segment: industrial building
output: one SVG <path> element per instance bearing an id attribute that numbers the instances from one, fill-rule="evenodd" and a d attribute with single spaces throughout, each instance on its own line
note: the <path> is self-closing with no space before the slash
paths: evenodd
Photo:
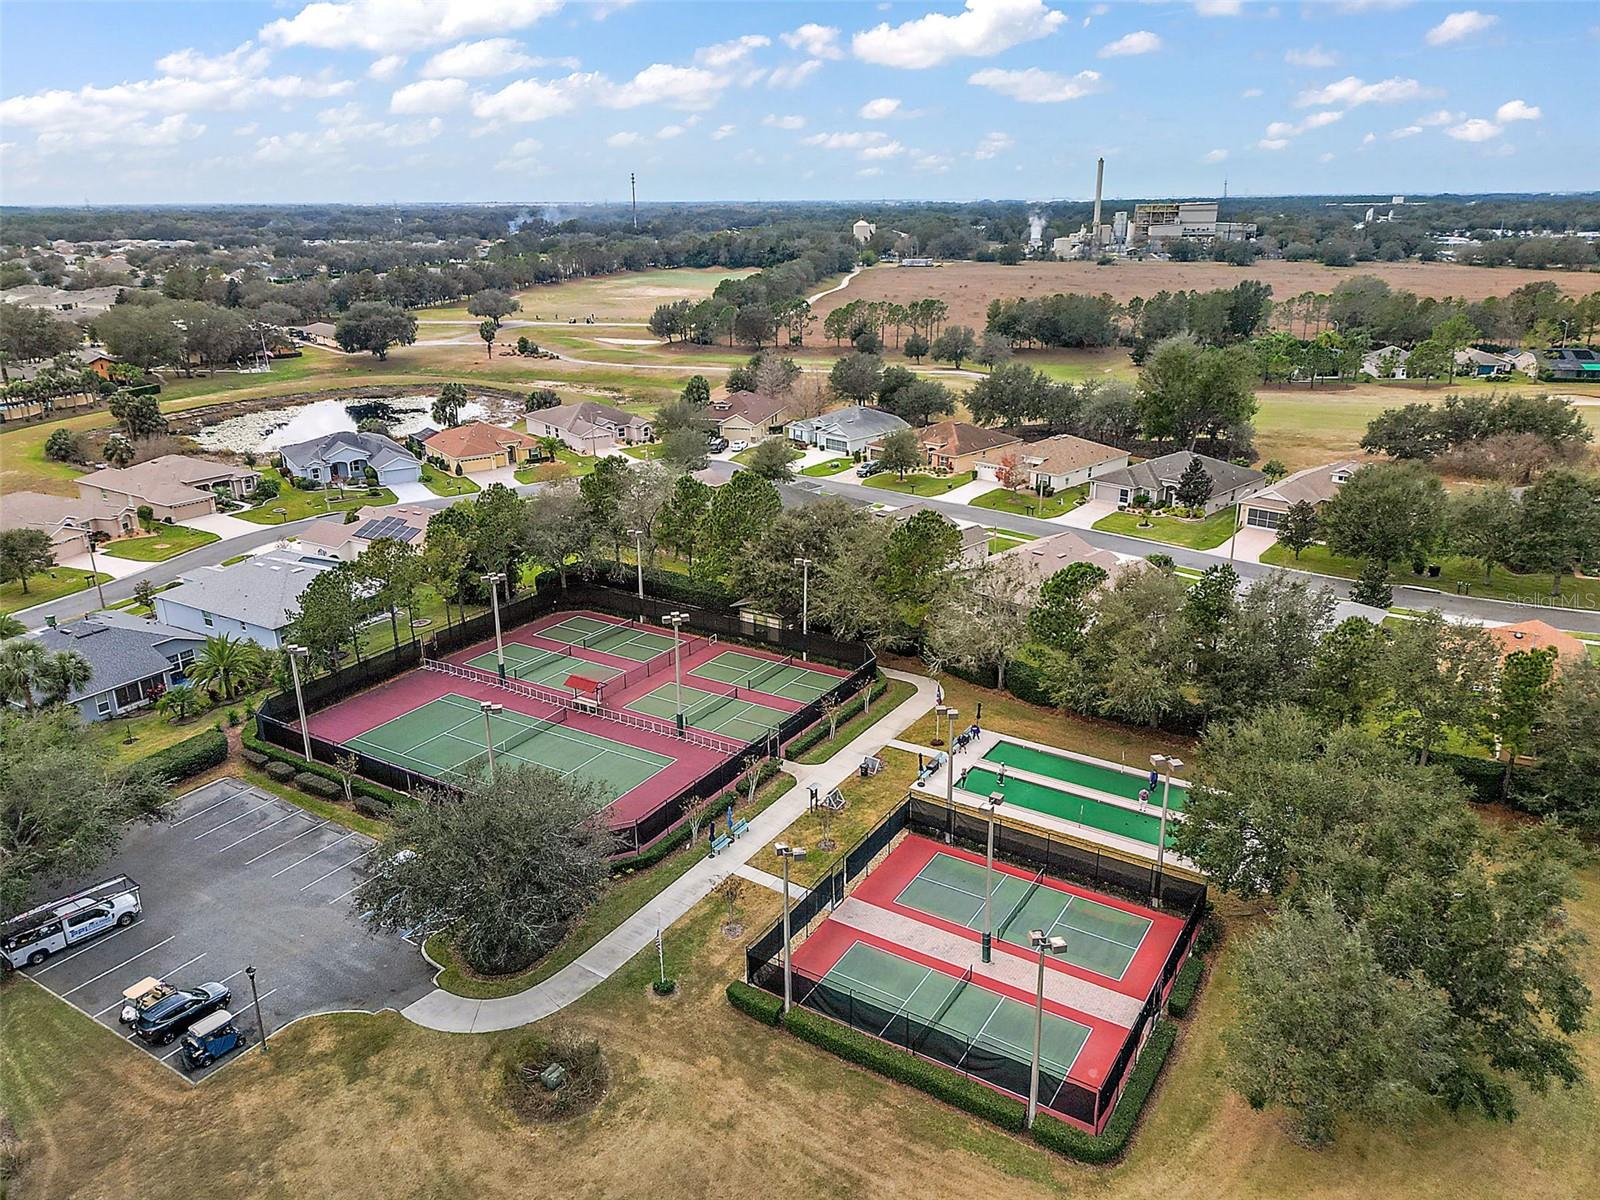
<path id="1" fill-rule="evenodd" d="M 1219 207 L 1217 201 L 1189 201 L 1185 202 L 1160 202 L 1135 205 L 1132 221 L 1133 240 L 1166 240 L 1174 238 L 1220 238 L 1226 241 L 1239 241 L 1253 239 L 1257 233 L 1256 223 L 1218 221 Z"/>

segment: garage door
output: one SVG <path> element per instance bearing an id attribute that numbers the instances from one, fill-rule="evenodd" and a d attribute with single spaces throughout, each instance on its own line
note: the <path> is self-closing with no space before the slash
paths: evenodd
<path id="1" fill-rule="evenodd" d="M 1245 522 L 1247 526 L 1272 530 L 1277 530 L 1281 525 L 1284 518 L 1284 514 L 1274 510 L 1266 510 L 1252 507 L 1247 508 Z"/>

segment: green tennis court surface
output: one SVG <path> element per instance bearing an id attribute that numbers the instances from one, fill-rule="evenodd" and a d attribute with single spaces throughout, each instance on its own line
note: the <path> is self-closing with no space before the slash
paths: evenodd
<path id="1" fill-rule="evenodd" d="M 686 725 L 747 743 L 764 739 L 789 713 L 737 697 L 722 695 L 684 685 L 681 690 L 683 711 Z M 626 706 L 630 710 L 670 721 L 676 719 L 678 689 L 675 683 L 666 683 L 644 696 L 636 698 Z"/>
<path id="2" fill-rule="evenodd" d="M 612 741 L 565 725 L 566 710 L 559 710 L 554 718 L 543 720 L 507 709 L 489 718 L 497 765 L 530 764 L 595 784 L 605 805 L 641 784 L 675 762 L 673 758 Z M 436 778 L 460 777 L 487 772 L 487 748 L 483 714 L 477 701 L 452 692 L 347 741 L 348 746 L 374 758 Z"/>
<path id="3" fill-rule="evenodd" d="M 961 787 L 986 798 L 996 792 L 1002 793 L 1007 803 L 1061 818 L 1155 846 L 1160 838 L 1160 819 L 1158 805 L 1153 813 L 1145 813 L 1064 791 L 1011 775 L 1002 786 L 997 772 L 974 766 L 962 776 Z M 1168 845 L 1170 849 L 1173 834 L 1168 830 Z"/>
<path id="4" fill-rule="evenodd" d="M 1066 961 L 1117 981 L 1123 977 L 1154 921 L 1059 889 L 1039 879 L 1030 881 L 997 870 L 990 906 L 997 939 L 1028 949 L 1030 930 L 1038 929 L 1067 938 Z M 898 904 L 979 931 L 983 923 L 984 866 L 964 858 L 941 853 L 935 854 L 894 900 Z"/>
<path id="5" fill-rule="evenodd" d="M 1099 766 L 1036 748 L 1001 739 L 984 754 L 983 759 L 1058 780 L 1066 784 L 1085 787 L 1131 800 L 1138 800 L 1140 790 L 1148 786 L 1148 776 L 1128 774 L 1106 766 Z M 1170 809 L 1184 811 L 1188 789 L 1174 785 L 1170 789 Z M 1158 807 L 1161 802 L 1163 788 L 1159 786 L 1151 792 L 1151 802 Z"/>
<path id="6" fill-rule="evenodd" d="M 579 658 L 560 652 L 516 642 L 505 642 L 504 649 L 508 675 L 535 684 L 561 688 L 568 677 L 574 674 L 603 683 L 623 673 L 621 669 Z M 467 665 L 493 673 L 497 672 L 497 655 L 491 650 L 468 661 Z"/>
<path id="7" fill-rule="evenodd" d="M 704 663 L 694 667 L 691 673 L 704 678 L 801 702 L 808 703 L 842 683 L 841 677 L 812 669 L 788 659 L 774 659 L 727 649 Z"/>
<path id="8" fill-rule="evenodd" d="M 571 646 L 578 646 L 643 663 L 673 649 L 673 639 L 671 635 L 635 625 L 605 621 L 579 613 L 566 618 L 557 624 L 530 631 L 535 636 Z"/>
<path id="9" fill-rule="evenodd" d="M 868 944 L 855 942 L 823 978 L 823 983 L 848 992 L 886 1012 L 938 1027 L 975 1045 L 1024 1064 L 1031 1062 L 1035 1013 L 1033 1007 L 924 966 Z M 1040 1055 L 1042 1071 L 1057 1079 L 1065 1080 L 1091 1032 L 1087 1026 L 1047 1011 L 1043 1016 Z M 857 1014 L 856 1026 L 882 1037 L 894 1018 L 873 1029 L 876 1019 Z M 1055 1098 L 1041 1090 L 1040 1100 L 1048 1105 Z M 849 1010 L 834 1015 L 850 1020 Z"/>

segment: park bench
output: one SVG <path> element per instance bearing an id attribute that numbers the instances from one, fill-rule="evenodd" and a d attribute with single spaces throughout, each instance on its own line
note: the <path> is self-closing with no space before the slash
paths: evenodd
<path id="1" fill-rule="evenodd" d="M 732 846 L 733 842 L 733 837 L 727 834 L 717 836 L 712 842 L 710 854 L 714 856 Z"/>
<path id="2" fill-rule="evenodd" d="M 749 824 L 747 820 L 743 818 L 739 818 L 732 826 L 729 832 L 732 838 L 736 839 L 740 836 L 749 831 Z"/>

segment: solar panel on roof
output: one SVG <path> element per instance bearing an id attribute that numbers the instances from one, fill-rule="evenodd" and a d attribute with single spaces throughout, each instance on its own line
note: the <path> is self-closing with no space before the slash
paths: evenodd
<path id="1" fill-rule="evenodd" d="M 370 520 L 365 523 L 356 531 L 355 536 L 364 539 L 373 539 L 378 536 L 377 529 L 382 526 L 383 520 Z"/>

